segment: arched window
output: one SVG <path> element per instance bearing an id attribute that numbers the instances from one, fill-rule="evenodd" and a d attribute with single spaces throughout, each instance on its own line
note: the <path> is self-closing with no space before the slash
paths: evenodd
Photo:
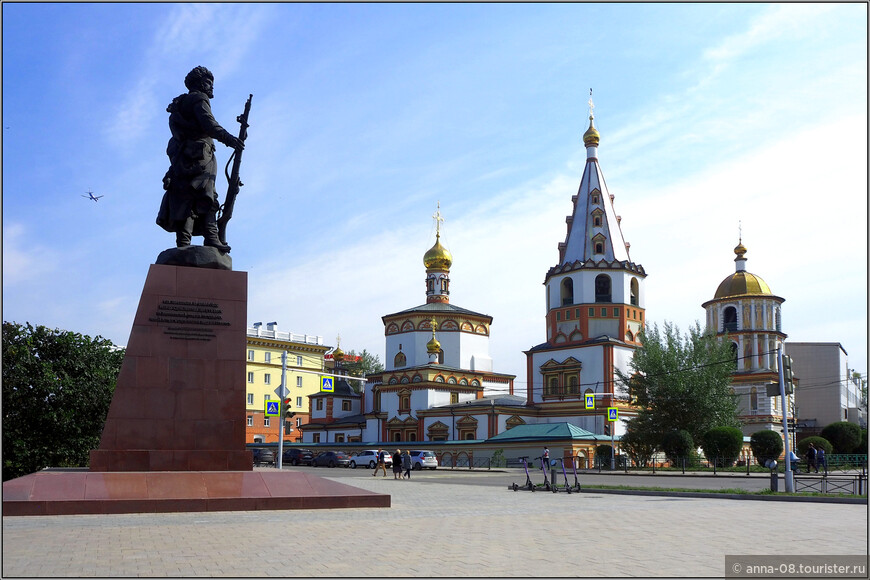
<path id="1" fill-rule="evenodd" d="M 574 298 L 573 281 L 570 277 L 563 279 L 563 280 L 560 286 L 561 290 L 561 305 L 565 306 L 574 304 Z"/>
<path id="2" fill-rule="evenodd" d="M 578 383 L 578 376 L 569 376 L 568 381 L 567 394 L 578 394 L 579 390 Z"/>
<path id="3" fill-rule="evenodd" d="M 612 301 L 611 286 L 611 278 L 605 274 L 599 274 L 595 280 L 595 302 L 604 302 L 609 303 Z"/>
<path id="4" fill-rule="evenodd" d="M 639 306 L 639 284 L 637 278 L 632 278 L 630 284 L 630 301 L 631 305 Z"/>
<path id="5" fill-rule="evenodd" d="M 725 308 L 723 316 L 723 321 L 724 325 L 723 330 L 726 332 L 733 332 L 737 330 L 737 309 L 733 306 L 729 306 Z"/>
<path id="6" fill-rule="evenodd" d="M 781 332 L 781 312 L 779 307 L 776 307 L 775 312 L 775 327 L 777 332 Z"/>
<path id="7" fill-rule="evenodd" d="M 750 391 L 750 410 L 753 414 L 758 412 L 758 391 L 756 387 L 752 387 Z"/>
<path id="8" fill-rule="evenodd" d="M 400 351 L 401 352 L 397 353 L 394 359 L 394 367 L 398 368 L 406 365 L 406 357 L 404 353 Z"/>

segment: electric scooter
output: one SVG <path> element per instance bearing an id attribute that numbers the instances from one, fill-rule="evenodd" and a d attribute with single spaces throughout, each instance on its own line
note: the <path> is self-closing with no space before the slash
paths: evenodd
<path id="1" fill-rule="evenodd" d="M 563 471 L 564 485 L 561 489 L 555 482 L 555 478 L 552 488 L 552 492 L 556 493 L 559 491 L 566 491 L 569 495 L 572 491 L 572 487 L 568 484 L 567 474 L 564 463 L 564 458 L 556 458 L 561 462 L 561 466 Z"/>
<path id="2" fill-rule="evenodd" d="M 535 491 L 535 487 L 533 483 L 530 478 L 527 465 L 525 458 L 522 458 L 524 468 L 526 476 L 526 482 L 521 487 L 517 483 L 513 483 L 509 488 L 516 492 L 520 488 L 524 489 L 528 489 L 533 492 Z"/>
<path id="3" fill-rule="evenodd" d="M 572 457 L 572 464 L 574 479 L 574 485 L 573 487 L 575 491 L 579 493 L 581 491 L 581 487 L 577 475 L 576 468 L 577 456 Z"/>
<path id="4" fill-rule="evenodd" d="M 538 459 L 541 459 L 541 467 L 544 478 L 543 486 L 545 490 L 550 491 L 551 489 L 551 485 L 547 477 L 547 472 L 546 470 L 548 466 L 547 462 L 543 456 Z"/>

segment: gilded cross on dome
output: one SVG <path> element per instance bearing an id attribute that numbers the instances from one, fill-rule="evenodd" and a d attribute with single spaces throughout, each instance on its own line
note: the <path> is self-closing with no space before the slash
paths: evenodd
<path id="1" fill-rule="evenodd" d="M 590 88 L 590 94 L 589 92 L 590 97 L 588 101 L 589 108 L 589 112 L 590 120 L 594 117 L 594 104 L 592 98 L 593 90 L 594 89 Z"/>
<path id="2" fill-rule="evenodd" d="M 440 209 L 440 200 L 437 205 L 437 210 L 432 216 L 435 221 L 436 225 L 436 236 L 440 238 L 440 228 L 441 224 L 445 221 L 441 214 Z"/>

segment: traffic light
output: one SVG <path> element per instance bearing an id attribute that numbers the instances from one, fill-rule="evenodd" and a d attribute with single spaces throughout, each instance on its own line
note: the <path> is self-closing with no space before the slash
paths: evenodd
<path id="1" fill-rule="evenodd" d="M 609 422 L 605 422 L 604 429 L 604 434 L 609 436 L 611 433 L 611 426 Z"/>
<path id="2" fill-rule="evenodd" d="M 289 398 L 284 400 L 283 404 L 284 406 L 284 415 L 285 419 L 288 419 L 294 417 L 296 413 L 291 410 L 292 406 L 291 399 Z"/>
<path id="3" fill-rule="evenodd" d="M 794 376 L 792 368 L 792 360 L 790 356 L 784 355 L 782 357 L 782 372 L 784 388 L 786 394 L 792 394 L 794 391 Z"/>

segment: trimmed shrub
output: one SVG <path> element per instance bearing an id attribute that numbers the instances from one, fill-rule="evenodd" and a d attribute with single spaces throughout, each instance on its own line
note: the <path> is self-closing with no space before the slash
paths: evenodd
<path id="1" fill-rule="evenodd" d="M 833 453 L 840 454 L 847 454 L 852 453 L 861 440 L 861 428 L 856 424 L 845 421 L 840 421 L 828 425 L 820 433 L 821 437 L 829 441 L 833 447 Z M 831 452 L 826 450 L 827 454 Z"/>
<path id="2" fill-rule="evenodd" d="M 750 438 L 750 447 L 755 458 L 759 465 L 764 465 L 767 460 L 776 459 L 781 455 L 784 449 L 783 438 L 778 432 L 771 430 L 762 430 L 752 434 Z"/>
<path id="3" fill-rule="evenodd" d="M 743 433 L 739 428 L 723 426 L 712 428 L 703 435 L 701 445 L 705 455 L 709 461 L 714 462 L 717 467 L 729 467 L 733 465 L 739 456 L 743 446 Z"/>
<path id="4" fill-rule="evenodd" d="M 695 453 L 695 446 L 691 435 L 686 430 L 675 430 L 665 434 L 662 440 L 662 449 L 665 453 L 668 459 L 675 465 L 683 458 L 691 458 Z"/>
<path id="5" fill-rule="evenodd" d="M 813 436 L 800 440 L 797 444 L 797 454 L 803 462 L 806 458 L 806 454 L 809 444 L 812 443 L 818 449 L 820 445 L 825 451 L 826 455 L 831 454 L 833 448 L 831 444 L 827 439 L 817 436 Z"/>
<path id="6" fill-rule="evenodd" d="M 861 429 L 861 439 L 859 443 L 853 451 L 853 453 L 867 455 L 868 453 L 868 429 Z"/>

